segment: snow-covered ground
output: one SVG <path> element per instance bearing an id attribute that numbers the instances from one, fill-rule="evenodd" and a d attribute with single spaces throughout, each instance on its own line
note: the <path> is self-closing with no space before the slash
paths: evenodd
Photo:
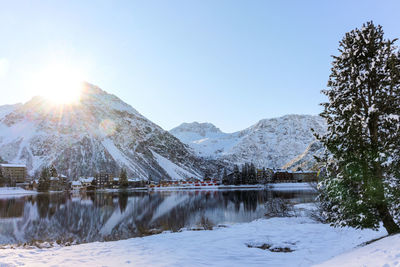
<path id="1" fill-rule="evenodd" d="M 255 184 L 257 185 L 231 185 L 205 186 L 200 186 L 188 185 L 164 187 L 156 187 L 152 188 L 152 190 L 157 191 L 162 191 L 193 190 L 243 190 L 247 189 L 254 190 L 263 190 L 265 189 L 265 185 L 259 184 Z"/>
<path id="2" fill-rule="evenodd" d="M 0 266 L 16 266 L 20 265 L 35 266 L 45 265 L 72 266 L 124 266 L 128 265 L 141 266 L 280 266 L 309 266 L 326 261 L 335 256 L 348 251 L 367 241 L 386 235 L 386 231 L 358 230 L 351 228 L 333 228 L 326 224 L 319 223 L 305 216 L 300 217 L 260 219 L 249 223 L 233 224 L 226 227 L 219 227 L 211 231 L 184 231 L 176 233 L 167 233 L 139 238 L 109 242 L 100 242 L 64 247 L 55 247 L 48 249 L 40 249 L 36 248 L 28 249 L 18 248 L 14 249 L 10 248 L 0 249 Z M 303 204 L 296 208 L 306 212 L 310 208 Z M 283 250 L 293 252 L 273 252 Z M 261 249 L 256 247 L 265 247 Z"/>
<path id="3" fill-rule="evenodd" d="M 33 195 L 38 193 L 36 191 L 26 190 L 21 188 L 15 187 L 0 187 L 0 199 L 3 198 L 7 198 L 24 195 Z"/>
<path id="4" fill-rule="evenodd" d="M 272 189 L 275 190 L 283 190 L 281 191 L 290 190 L 314 190 L 314 187 L 309 183 L 270 183 L 272 184 L 268 184 L 267 187 Z"/>
<path id="5" fill-rule="evenodd" d="M 386 267 L 393 266 L 400 266 L 400 234 L 395 235 L 387 237 L 372 243 L 363 247 L 357 248 L 349 252 L 340 255 L 330 260 L 316 266 L 321 266 L 334 267 L 339 266 L 343 267 L 348 266 L 382 266 Z"/>

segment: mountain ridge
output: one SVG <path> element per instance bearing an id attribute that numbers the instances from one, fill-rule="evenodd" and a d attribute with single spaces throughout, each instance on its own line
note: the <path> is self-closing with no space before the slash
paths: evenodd
<path id="1" fill-rule="evenodd" d="M 110 94 L 95 86 L 85 82 L 79 104 L 59 106 L 52 106 L 50 102 L 41 97 L 34 97 L 26 103 L 12 106 L 0 106 L 0 157 L 9 162 L 26 164 L 30 175 L 36 175 L 44 165 L 54 164 L 59 171 L 70 176 L 88 176 L 101 171 L 110 172 L 117 176 L 121 168 L 126 168 L 130 175 L 144 179 L 182 179 L 190 177 L 203 177 L 204 163 L 195 156 L 188 147 L 166 131 L 143 116 L 135 109 L 114 95 Z"/>
<path id="2" fill-rule="evenodd" d="M 194 123 L 189 123 L 183 124 L 170 130 L 171 133 L 183 142 L 190 146 L 197 155 L 204 158 L 216 159 L 241 165 L 247 162 L 252 162 L 261 167 L 280 168 L 284 166 L 294 166 L 287 164 L 302 155 L 307 156 L 307 161 L 313 161 L 309 154 L 304 154 L 308 146 L 315 141 L 311 128 L 315 129 L 317 133 L 323 133 L 326 129 L 325 121 L 317 115 L 306 115 L 290 114 L 277 118 L 261 119 L 256 123 L 242 130 L 231 133 L 225 133 L 221 131 L 216 134 L 207 132 L 206 129 L 210 127 L 208 122 L 204 124 Z M 201 125 L 208 125 L 200 139 L 198 133 Z M 218 129 L 216 126 L 211 124 L 214 128 Z"/>

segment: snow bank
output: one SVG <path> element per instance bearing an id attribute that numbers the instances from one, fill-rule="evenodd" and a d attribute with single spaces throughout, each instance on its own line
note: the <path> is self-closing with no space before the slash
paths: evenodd
<path id="1" fill-rule="evenodd" d="M 270 189 L 277 190 L 283 190 L 281 191 L 288 190 L 316 190 L 308 183 L 270 183 L 272 184 L 268 184 L 268 186 Z"/>
<path id="2" fill-rule="evenodd" d="M 100 242 L 64 247 L 56 247 L 48 249 L 36 249 L 10 248 L 0 249 L 0 265 L 17 265 L 24 264 L 28 266 L 48 265 L 69 266 L 81 266 L 85 265 L 102 266 L 123 266 L 127 265 L 142 266 L 280 266 L 308 266 L 328 260 L 334 256 L 345 252 L 369 240 L 386 235 L 384 229 L 378 232 L 370 230 L 358 230 L 351 228 L 333 228 L 328 225 L 319 223 L 305 217 L 293 217 L 291 218 L 283 218 L 261 219 L 248 223 L 230 225 L 210 231 L 185 231 L 177 233 L 167 233 L 139 238 L 109 242 Z M 287 253 L 270 251 L 282 248 L 287 248 L 293 251 Z M 263 246 L 274 248 L 265 250 L 257 248 Z"/>
<path id="3" fill-rule="evenodd" d="M 8 198 L 16 196 L 27 195 L 33 195 L 38 193 L 36 191 L 26 190 L 21 188 L 15 187 L 0 187 L 0 198 Z"/>
<path id="4" fill-rule="evenodd" d="M 205 186 L 184 185 L 186 186 L 181 186 L 160 187 L 156 187 L 152 188 L 152 190 L 157 191 L 174 191 L 195 190 L 247 190 L 245 189 L 252 190 L 262 190 L 266 189 L 264 185 L 231 185 Z"/>
<path id="5" fill-rule="evenodd" d="M 387 237 L 372 243 L 368 245 L 363 247 L 357 248 L 347 253 L 334 257 L 334 258 L 317 266 L 334 266 L 332 267 L 341 266 L 341 267 L 350 266 L 398 266 L 400 262 L 400 234 L 395 235 Z"/>

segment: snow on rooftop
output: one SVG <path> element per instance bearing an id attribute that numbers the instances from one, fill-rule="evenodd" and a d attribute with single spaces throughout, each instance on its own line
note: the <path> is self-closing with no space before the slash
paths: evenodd
<path id="1" fill-rule="evenodd" d="M 20 164 L 0 164 L 1 167 L 22 167 L 26 168 L 26 165 Z"/>
<path id="2" fill-rule="evenodd" d="M 79 179 L 80 182 L 89 183 L 91 183 L 94 179 L 94 177 L 89 177 L 85 178 L 81 177 Z"/>
<path id="3" fill-rule="evenodd" d="M 142 179 L 138 178 L 128 178 L 129 183 L 130 182 L 133 182 L 142 181 Z M 115 177 L 114 176 L 113 181 L 119 181 L 119 177 Z"/>

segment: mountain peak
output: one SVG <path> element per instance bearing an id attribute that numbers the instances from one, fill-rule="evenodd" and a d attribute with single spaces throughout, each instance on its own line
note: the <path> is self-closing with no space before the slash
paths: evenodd
<path id="1" fill-rule="evenodd" d="M 314 129 L 319 133 L 324 132 L 326 126 L 323 118 L 311 115 L 302 115 L 292 114 L 276 118 L 266 119 L 262 119 L 255 124 L 243 130 L 233 133 L 223 133 L 220 131 L 214 134 L 209 129 L 207 132 L 203 129 L 208 129 L 208 124 L 201 124 L 197 123 L 183 124 L 175 128 L 170 131 L 173 135 L 188 145 L 200 156 L 208 158 L 219 159 L 236 164 L 253 163 L 260 167 L 264 167 L 279 168 L 299 155 L 304 152 L 311 142 L 316 140 L 310 128 Z"/>
<path id="2" fill-rule="evenodd" d="M 200 136 L 205 137 L 209 134 L 217 134 L 222 133 L 222 131 L 214 125 L 211 123 L 205 123 L 193 122 L 191 123 L 183 123 L 180 125 L 170 130 L 171 133 L 183 133 L 185 132 L 196 133 Z"/>
<path id="3" fill-rule="evenodd" d="M 43 166 L 54 164 L 59 172 L 73 177 L 77 175 L 81 176 L 90 175 L 103 171 L 118 175 L 120 168 L 125 168 L 131 176 L 145 179 L 151 176 L 154 179 L 182 179 L 190 177 L 202 177 L 202 167 L 196 157 L 181 142 L 166 131 L 143 116 L 132 107 L 114 95 L 110 94 L 94 85 L 85 83 L 79 103 L 68 105 L 52 105 L 42 97 L 34 97 L 23 105 L 15 107 L 0 107 L 0 156 L 9 162 L 26 164 L 30 175 L 35 175 Z"/>

